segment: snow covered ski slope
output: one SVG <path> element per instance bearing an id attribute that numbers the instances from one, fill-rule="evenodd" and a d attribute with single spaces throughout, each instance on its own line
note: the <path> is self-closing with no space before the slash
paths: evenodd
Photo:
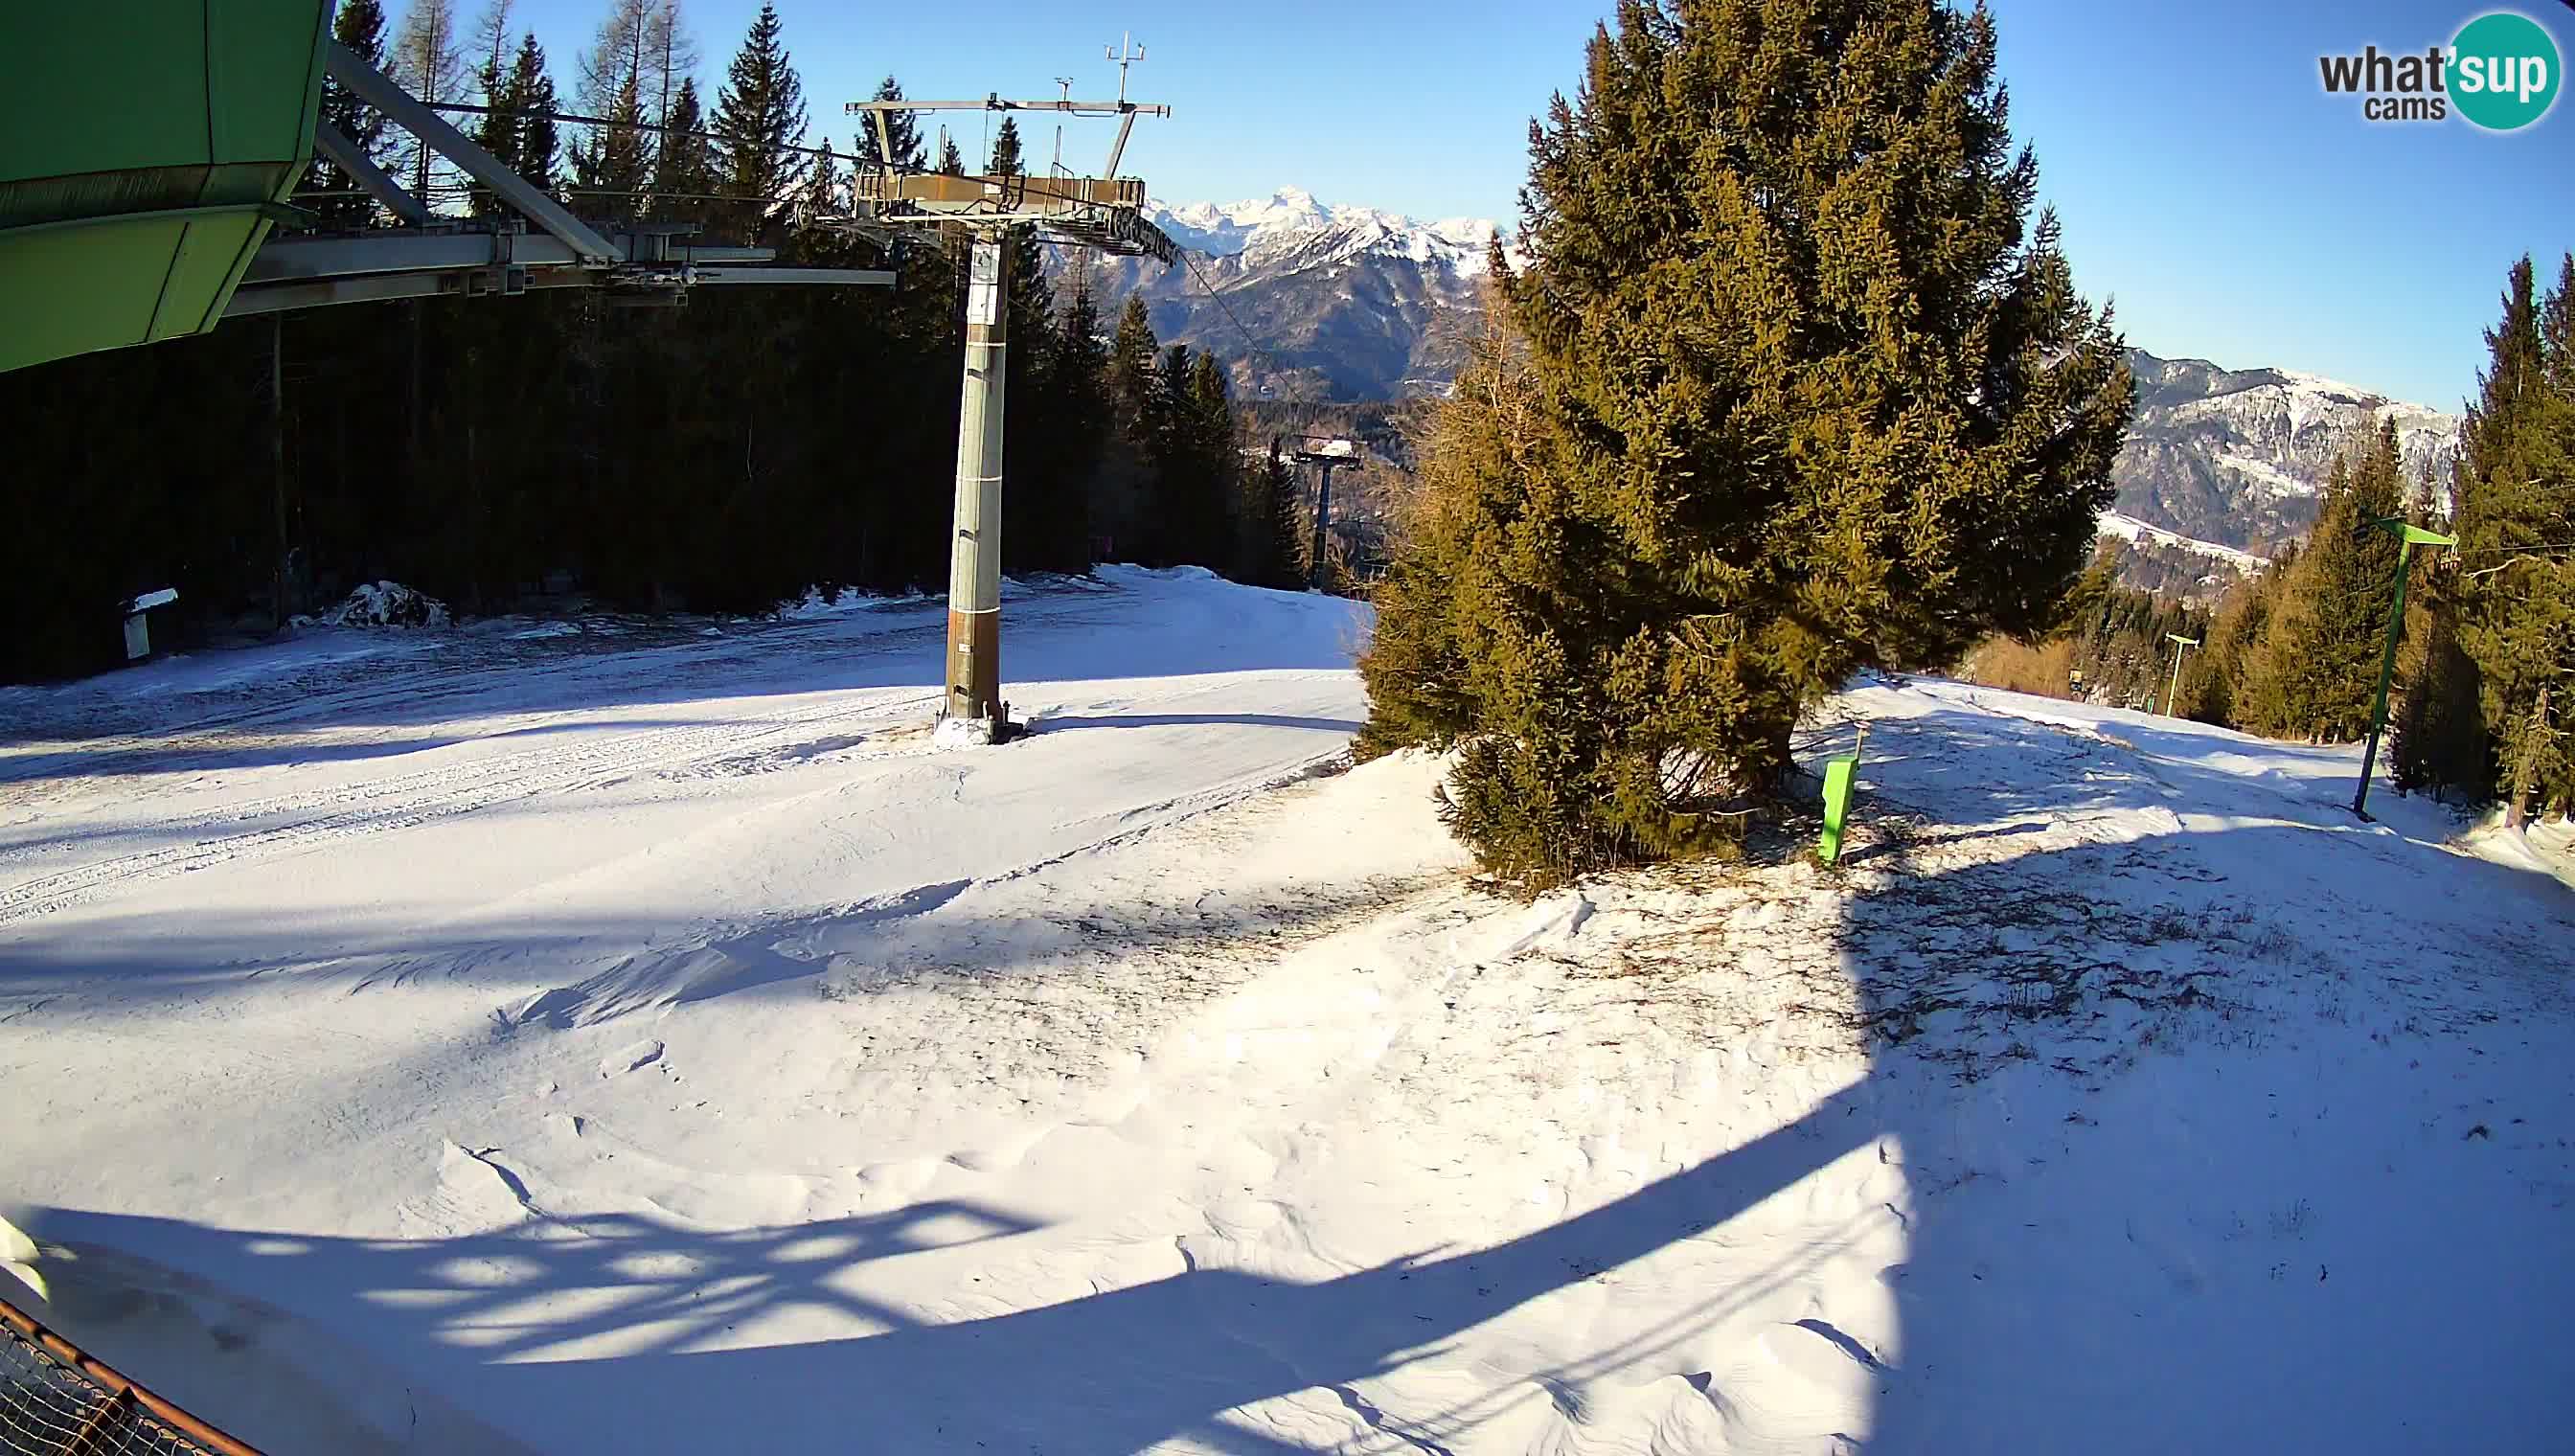
<path id="1" fill-rule="evenodd" d="M 1838 874 L 1773 846 L 1746 862 L 1613 877 L 1524 906 L 1476 892 L 1430 808 L 1437 765 L 1412 755 L 1335 771 L 1364 705 L 1347 660 L 1366 628 L 1356 608 L 1179 574 L 1115 572 L 1014 599 L 1005 673 L 1037 734 L 988 750 L 934 751 L 939 604 L 822 612 L 775 624 L 516 623 L 435 635 L 339 634 L 0 699 L 0 1195 L 42 1246 L 53 1320 L 101 1355 L 282 1456 L 305 1451 L 1549 1452 L 2555 1449 L 2570 1424 L 2575 1011 L 2563 979 L 2575 897 L 2536 861 L 2500 865 L 2447 844 L 2439 814 L 2386 794 L 2376 827 L 2342 811 L 2353 755 L 1935 682 L 1856 687 L 1800 748 L 1821 757 L 1870 722 L 1858 823 Z"/>

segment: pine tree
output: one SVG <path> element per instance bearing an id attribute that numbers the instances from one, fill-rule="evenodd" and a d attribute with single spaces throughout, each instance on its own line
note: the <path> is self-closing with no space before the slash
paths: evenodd
<path id="1" fill-rule="evenodd" d="M 1238 509 L 1242 557 L 1236 575 L 1247 584 L 1291 591 L 1304 583 L 1301 560 L 1304 520 L 1301 495 L 1293 466 L 1283 455 L 1282 441 L 1274 439 L 1267 454 L 1258 467 L 1241 471 L 1242 500 Z"/>
<path id="2" fill-rule="evenodd" d="M 1021 140 L 1014 118 L 1006 116 L 996 134 L 985 175 L 996 177 L 1019 176 L 1024 174 Z"/>
<path id="3" fill-rule="evenodd" d="M 1467 523 L 1429 574 L 1471 602 L 1448 620 L 1455 642 L 1414 660 L 1464 675 L 1451 683 L 1369 672 L 1380 746 L 1464 704 L 1454 825 L 1489 863 L 1531 882 L 1716 844 L 1715 795 L 1783 783 L 1795 722 L 1859 668 L 1945 664 L 1987 632 L 2037 633 L 2085 564 L 2134 396 L 2116 336 L 2076 294 L 2051 216 L 2030 224 L 2036 164 L 2008 137 L 1990 16 L 1927 0 L 1710 1 L 1681 8 L 1624 0 L 1591 42 L 1582 93 L 1532 128 L 1523 275 L 1499 274 L 1540 407 L 1531 431 L 1459 446 L 1498 477 L 1450 480 Z"/>
<path id="4" fill-rule="evenodd" d="M 1106 375 L 1111 430 L 1096 497 L 1098 518 L 1120 560 L 1156 565 L 1170 560 L 1166 544 L 1174 536 L 1163 514 L 1158 462 L 1165 403 L 1158 364 L 1160 348 L 1142 295 L 1129 294 L 1109 348 Z"/>
<path id="5" fill-rule="evenodd" d="M 757 236 L 805 177 L 809 157 L 787 149 L 802 142 L 807 120 L 801 83 L 780 38 L 783 25 L 773 4 L 765 4 L 731 65 L 727 84 L 720 93 L 713 124 L 717 169 L 726 193 L 746 201 L 728 205 L 734 227 L 746 237 Z"/>
<path id="6" fill-rule="evenodd" d="M 2248 667 L 2238 714 L 2256 731 L 2320 741 L 2355 741 L 2368 731 L 2384 648 L 2400 543 L 2378 523 L 2404 514 L 2401 457 L 2391 419 L 2356 462 L 2337 459 L 2330 473 L 2316 525 L 2295 565 L 2283 576 L 2267 627 Z"/>
<path id="7" fill-rule="evenodd" d="M 682 78 L 669 114 L 670 131 L 664 135 L 652 184 L 657 218 L 664 220 L 702 219 L 711 205 L 708 197 L 719 188 L 712 149 L 703 136 L 691 135 L 705 130 L 705 122 L 694 78 Z"/>
<path id="8" fill-rule="evenodd" d="M 639 128 L 644 119 L 640 78 L 630 73 L 621 81 L 609 106 L 601 114 L 611 125 L 593 128 L 587 147 L 574 155 L 573 166 L 582 213 L 627 222 L 639 216 L 648 194 L 655 157 L 646 132 Z"/>
<path id="9" fill-rule="evenodd" d="M 1195 545 L 1193 560 L 1213 570 L 1232 570 L 1239 561 L 1237 509 L 1240 502 L 1243 455 L 1240 429 L 1234 413 L 1227 371 L 1212 354 L 1200 350 L 1190 360 L 1180 411 L 1187 424 L 1187 458 L 1192 477 L 1182 483 L 1181 500 Z"/>
<path id="10" fill-rule="evenodd" d="M 1059 486 L 1054 528 L 1067 544 L 1063 567 L 1088 570 L 1095 527 L 1092 502 L 1108 441 L 1110 413 L 1109 352 L 1101 337 L 1102 321 L 1090 288 L 1080 281 L 1055 326 L 1048 355 L 1051 375 L 1047 388 L 1059 427 L 1049 452 Z"/>
<path id="11" fill-rule="evenodd" d="M 326 74 L 321 100 L 320 121 L 356 143 L 370 160 L 384 166 L 395 142 L 387 134 L 388 120 Z M 374 217 L 375 205 L 354 180 L 318 154 L 307 173 L 305 189 L 327 194 L 311 205 L 326 229 L 344 231 L 365 228 Z M 347 0 L 339 6 L 333 25 L 334 39 L 377 69 L 384 68 L 385 18 L 378 0 Z"/>
<path id="12" fill-rule="evenodd" d="M 885 131 L 892 144 L 891 164 L 899 172 L 923 171 L 926 155 L 915 112 L 895 111 L 884 115 Z M 880 142 L 875 121 L 872 116 L 861 127 L 854 152 L 869 169 L 881 169 L 888 165 L 888 156 Z M 905 100 L 902 87 L 894 76 L 888 75 L 879 86 L 873 99 L 880 102 Z"/>
<path id="13" fill-rule="evenodd" d="M 2217 604 L 2184 700 L 2183 711 L 2191 718 L 2222 727 L 2251 728 L 2245 720 L 2244 687 L 2254 654 L 2267 630 L 2280 582 L 2296 556 L 2293 548 L 2286 562 L 2276 561 L 2227 589 Z"/>
<path id="14" fill-rule="evenodd" d="M 2458 531 L 2463 570 L 2457 592 L 2459 645 L 2474 668 L 2483 725 L 2495 752 L 2496 789 L 2506 800 L 2509 821 L 2518 827 L 2529 811 L 2525 780 L 2541 805 L 2563 805 L 2575 799 L 2575 736 L 2562 728 L 2575 696 L 2575 556 L 2563 548 L 2575 539 L 2575 255 L 2566 257 L 2553 290 L 2537 299 L 2533 264 L 2525 257 L 2510 272 L 2499 326 L 2487 333 L 2490 361 L 2463 433 Z"/>
<path id="15" fill-rule="evenodd" d="M 953 138 L 943 137 L 941 152 L 937 170 L 942 174 L 954 176 L 966 175 L 962 156 Z"/>
<path id="16" fill-rule="evenodd" d="M 506 88 L 520 117 L 512 160 L 513 169 L 538 188 L 551 194 L 557 186 L 560 144 L 554 115 L 561 107 L 545 54 L 533 30 L 523 35 Z"/>

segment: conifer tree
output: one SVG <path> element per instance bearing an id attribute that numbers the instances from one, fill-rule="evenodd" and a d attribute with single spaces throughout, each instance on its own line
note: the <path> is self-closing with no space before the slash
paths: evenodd
<path id="1" fill-rule="evenodd" d="M 645 116 L 639 78 L 631 74 L 621 81 L 609 106 L 601 114 L 611 125 L 592 128 L 586 148 L 576 153 L 572 163 L 582 213 L 624 222 L 639 217 L 649 189 L 655 157 L 646 132 L 639 128 Z"/>
<path id="2" fill-rule="evenodd" d="M 1239 560 L 1236 512 L 1241 501 L 1242 455 L 1240 430 L 1233 409 L 1227 372 L 1214 355 L 1202 350 L 1191 357 L 1180 412 L 1187 422 L 1188 444 L 1186 458 L 1193 476 L 1182 483 L 1180 498 L 1194 543 L 1192 560 L 1213 570 L 1232 570 Z"/>
<path id="3" fill-rule="evenodd" d="M 1108 349 L 1101 337 L 1102 319 L 1086 279 L 1079 281 L 1055 325 L 1047 354 L 1050 374 L 1046 389 L 1059 427 L 1048 451 L 1058 494 L 1050 522 L 1053 534 L 1064 543 L 1062 568 L 1088 570 L 1094 529 L 1092 502 L 1111 427 Z"/>
<path id="4" fill-rule="evenodd" d="M 1301 560 L 1304 521 L 1301 496 L 1293 466 L 1284 458 L 1281 442 L 1275 439 L 1259 467 L 1242 471 L 1242 503 L 1239 508 L 1242 561 L 1237 574 L 1246 584 L 1290 591 L 1304 584 Z"/>
<path id="5" fill-rule="evenodd" d="M 545 54 L 533 31 L 525 32 L 514 51 L 506 46 L 484 55 L 479 78 L 488 111 L 476 121 L 475 140 L 509 168 L 544 191 L 554 191 L 557 144 L 556 125 L 549 114 L 559 109 L 553 83 L 547 71 Z M 479 184 L 471 192 L 471 207 L 476 216 L 491 216 L 503 210 L 498 198 Z M 489 27 L 507 18 L 508 4 L 498 2 L 486 14 L 478 47 L 491 44 Z"/>
<path id="6" fill-rule="evenodd" d="M 553 115 L 561 109 L 557 90 L 548 68 L 547 57 L 533 30 L 523 35 L 508 85 L 520 118 L 512 164 L 520 175 L 548 194 L 556 190 L 561 142 Z"/>
<path id="7" fill-rule="evenodd" d="M 357 144 L 369 159 L 384 166 L 394 146 L 385 117 L 326 75 L 321 99 L 320 120 Z M 355 181 L 326 158 L 317 155 L 306 175 L 305 189 L 328 194 L 312 205 L 327 230 L 355 230 L 369 225 L 376 206 Z M 379 0 L 344 0 L 333 19 L 333 38 L 379 70 L 384 66 L 385 18 Z"/>
<path id="8" fill-rule="evenodd" d="M 1455 827 L 1494 866 L 1531 883 L 1716 843 L 1711 797 L 1783 782 L 1794 724 L 1856 669 L 1945 664 L 1986 632 L 2042 632 L 2086 560 L 2134 397 L 2116 336 L 2075 293 L 2052 217 L 2030 223 L 2036 164 L 2009 139 L 1990 16 L 1927 0 L 1714 0 L 1688 5 L 1625 0 L 1592 40 L 1582 92 L 1532 128 L 1522 276 L 1500 275 L 1539 405 L 1530 431 L 1460 447 L 1501 476 L 1456 483 L 1466 524 L 1430 577 L 1450 582 L 1452 647 L 1406 655 L 1463 681 L 1368 670 L 1379 744 L 1460 738 Z M 1396 728 L 1440 724 L 1459 705 L 1456 733 Z"/>
<path id="9" fill-rule="evenodd" d="M 2244 718 L 2244 686 L 2251 662 L 2267 629 L 2280 581 L 2295 559 L 2294 547 L 2285 560 L 2276 560 L 2230 587 L 2220 598 L 2196 659 L 2195 680 L 2183 706 L 2188 717 L 2222 727 L 2251 728 Z"/>
<path id="10" fill-rule="evenodd" d="M 682 78 L 669 112 L 671 130 L 663 136 L 652 186 L 657 217 L 665 221 L 705 218 L 718 185 L 712 148 L 704 137 L 690 134 L 705 131 L 705 120 L 694 78 Z"/>
<path id="11" fill-rule="evenodd" d="M 953 176 L 964 176 L 965 170 L 962 155 L 953 138 L 943 137 L 939 163 L 937 169 L 940 173 Z"/>
<path id="12" fill-rule="evenodd" d="M 807 119 L 801 83 L 781 39 L 782 25 L 774 4 L 764 4 L 730 67 L 727 83 L 720 93 L 713 124 L 717 170 L 725 192 L 744 201 L 728 204 L 734 227 L 746 237 L 757 236 L 768 219 L 782 207 L 806 175 L 808 157 L 786 149 L 802 141 Z"/>
<path id="13" fill-rule="evenodd" d="M 1141 294 L 1129 294 L 1111 345 L 1108 370 L 1111 391 L 1123 434 L 1138 447 L 1150 449 L 1162 430 L 1164 393 L 1158 366 L 1160 346 L 1151 325 L 1148 308 Z"/>
<path id="14" fill-rule="evenodd" d="M 2284 576 L 2260 645 L 2249 664 L 2238 714 L 2254 730 L 2322 742 L 2356 740 L 2368 731 L 2388 626 L 2399 543 L 2378 523 L 2404 514 L 2401 459 L 2391 419 L 2355 463 L 2338 458 L 2331 470 L 2316 525 L 2296 563 Z"/>
<path id="15" fill-rule="evenodd" d="M 2458 526 L 2462 572 L 2457 593 L 2459 645 L 2474 668 L 2483 724 L 2495 754 L 2496 781 L 2511 824 L 2523 824 L 2533 803 L 2562 806 L 2575 799 L 2575 736 L 2564 729 L 2575 692 L 2575 555 L 2564 548 L 2575 539 L 2575 254 L 2561 262 L 2555 287 L 2539 298 L 2531 259 L 2515 263 L 2504 294 L 2502 320 L 2488 335 L 2490 361 L 2463 433 Z"/>
<path id="16" fill-rule="evenodd" d="M 1006 115 L 995 137 L 985 176 L 1021 176 L 1025 170 L 1023 165 L 1021 138 L 1014 119 Z"/>

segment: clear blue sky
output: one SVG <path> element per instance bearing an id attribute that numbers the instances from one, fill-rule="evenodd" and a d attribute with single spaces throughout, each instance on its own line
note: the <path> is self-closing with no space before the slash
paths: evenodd
<path id="1" fill-rule="evenodd" d="M 2529 132 L 2489 135 L 2464 124 L 2365 124 L 2353 100 L 2322 95 L 2315 60 L 2322 51 L 2421 51 L 2488 6 L 2480 0 L 2168 0 L 2149 6 L 2083 0 L 1993 0 L 2016 133 L 2037 148 L 2044 197 L 2059 209 L 2080 287 L 2094 299 L 2113 298 L 2129 341 L 2158 354 L 2310 370 L 2447 409 L 2471 392 L 2506 265 L 2525 250 L 2552 259 L 2575 244 L 2575 97 Z M 1358 202 L 1426 217 L 1514 215 L 1528 119 L 1578 76 L 1582 43 L 1606 0 L 1294 0 L 1287 4 L 1162 0 L 855 5 L 833 0 L 779 0 L 816 122 L 848 140 L 840 108 L 891 70 L 914 96 L 1053 95 L 1060 75 L 1084 93 L 1115 94 L 1102 44 L 1132 29 L 1150 56 L 1135 72 L 1134 95 L 1178 108 L 1172 120 L 1140 122 L 1128 167 L 1168 200 L 1234 200 L 1299 184 L 1327 202 Z M 517 0 L 513 23 L 538 30 L 565 81 L 602 8 L 595 0 Z M 683 0 L 712 84 L 758 8 L 757 0 Z M 2543 20 L 2575 63 L 2575 11 L 2558 0 L 2519 0 L 2516 7 Z M 1067 130 L 1068 161 L 1105 151 L 1107 131 L 1096 123 Z M 984 144 L 984 116 L 949 117 L 970 156 Z M 1045 126 L 1027 140 L 1043 156 L 1054 142 Z"/>

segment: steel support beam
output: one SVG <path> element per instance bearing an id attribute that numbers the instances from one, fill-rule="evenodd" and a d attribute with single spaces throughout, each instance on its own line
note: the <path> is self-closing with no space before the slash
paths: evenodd
<path id="1" fill-rule="evenodd" d="M 723 284 L 865 286 L 894 287 L 899 277 L 892 271 L 838 269 L 745 267 L 697 265 L 692 270 L 692 281 L 698 285 Z"/>
<path id="2" fill-rule="evenodd" d="M 1131 109 L 1122 114 L 1119 131 L 1111 149 L 1104 172 L 1106 176 L 1114 179 L 1117 175 L 1120 162 L 1132 131 L 1137 112 Z"/>
<path id="3" fill-rule="evenodd" d="M 389 230 L 344 236 L 272 237 L 254 258 L 244 277 L 247 284 L 482 267 L 511 263 L 532 267 L 581 266 L 586 261 L 564 242 L 542 235 L 509 235 L 506 244 L 492 232 L 472 231 L 415 232 Z"/>
<path id="4" fill-rule="evenodd" d="M 578 219 L 338 41 L 327 42 L 326 65 L 331 77 L 489 188 L 506 203 L 585 258 L 600 263 L 621 261 L 621 253 L 605 237 Z"/>
<path id="5" fill-rule="evenodd" d="M 407 224 L 424 227 L 435 221 L 430 210 L 373 162 L 362 147 L 325 121 L 317 124 L 315 131 L 316 148 L 337 168 L 358 183 L 362 190 Z"/>
<path id="6" fill-rule="evenodd" d="M 581 268 L 550 268 L 528 271 L 515 289 L 492 278 L 494 270 L 482 269 L 385 274 L 243 285 L 237 289 L 224 317 L 232 318 L 345 304 L 451 296 L 478 296 L 530 290 L 598 286 L 597 275 Z M 478 288 L 477 282 L 493 286 Z"/>

